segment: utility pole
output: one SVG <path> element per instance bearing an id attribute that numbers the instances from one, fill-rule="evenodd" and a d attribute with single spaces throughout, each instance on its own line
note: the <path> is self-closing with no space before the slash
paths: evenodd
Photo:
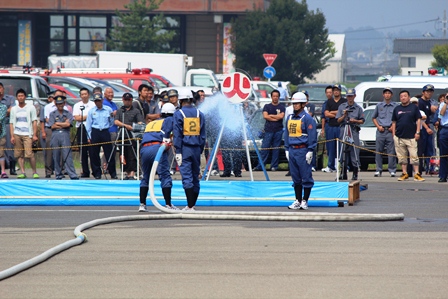
<path id="1" fill-rule="evenodd" d="M 442 28 L 443 34 L 443 38 L 446 38 L 447 28 L 447 23 L 446 10 L 444 10 L 444 18 L 442 22 L 443 24 L 443 30 Z"/>

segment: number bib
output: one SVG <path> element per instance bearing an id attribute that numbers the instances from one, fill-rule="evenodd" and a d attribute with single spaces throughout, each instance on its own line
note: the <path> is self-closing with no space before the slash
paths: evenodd
<path id="1" fill-rule="evenodd" d="M 164 119 L 158 119 L 160 120 L 156 120 L 152 121 L 146 125 L 145 132 L 160 132 L 162 128 L 162 126 Z"/>
<path id="2" fill-rule="evenodd" d="M 301 123 L 302 123 L 301 120 L 296 120 L 291 119 L 287 121 L 289 122 L 288 123 L 287 127 L 289 134 L 290 137 L 300 137 L 302 136 Z"/>
<path id="3" fill-rule="evenodd" d="M 186 136 L 199 136 L 200 134 L 200 118 L 198 117 L 185 117 L 184 120 L 183 130 L 183 134 Z"/>

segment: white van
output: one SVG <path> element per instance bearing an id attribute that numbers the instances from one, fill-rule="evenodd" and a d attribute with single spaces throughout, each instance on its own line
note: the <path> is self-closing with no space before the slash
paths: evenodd
<path id="1" fill-rule="evenodd" d="M 448 76 L 433 76 L 426 75 L 422 76 L 386 76 L 382 77 L 381 82 L 414 82 L 423 83 L 423 85 L 427 84 L 444 83 L 448 86 Z"/>
<path id="2" fill-rule="evenodd" d="M 424 82 L 426 83 L 418 82 L 389 82 L 363 82 L 359 84 L 355 87 L 356 91 L 356 95 L 355 102 L 359 105 L 365 108 L 371 105 L 374 105 L 382 101 L 383 101 L 383 90 L 387 87 L 393 89 L 393 96 L 392 101 L 399 102 L 399 94 L 401 90 L 408 90 L 411 96 L 421 95 L 422 93 L 423 86 L 427 84 L 433 84 L 435 88 L 433 99 L 437 100 L 438 95 L 447 92 L 446 89 L 448 86 L 448 84 L 433 82 Z"/>

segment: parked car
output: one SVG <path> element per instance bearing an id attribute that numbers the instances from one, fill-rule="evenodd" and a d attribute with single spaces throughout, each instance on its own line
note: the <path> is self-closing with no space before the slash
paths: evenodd
<path id="1" fill-rule="evenodd" d="M 39 76 L 26 74 L 20 74 L 0 73 L 0 82 L 2 82 L 4 89 L 5 95 L 9 95 L 15 98 L 16 92 L 19 89 L 24 89 L 26 93 L 27 97 L 26 102 L 32 104 L 36 107 L 37 113 L 39 115 L 41 109 L 44 105 L 48 103 L 48 94 L 51 90 L 51 88 L 44 79 Z"/>
<path id="2" fill-rule="evenodd" d="M 322 106 L 323 104 L 327 99 L 325 95 L 325 88 L 330 85 L 334 85 L 330 83 L 326 84 L 318 83 L 310 83 L 308 84 L 299 84 L 297 87 L 297 91 L 300 91 L 305 90 L 308 92 L 309 96 L 309 101 L 314 104 L 315 104 L 316 108 L 315 113 L 320 115 L 322 111 Z M 344 97 L 347 91 L 347 88 L 343 85 L 341 85 L 342 88 L 341 93 Z"/>
<path id="3" fill-rule="evenodd" d="M 79 98 L 79 95 L 77 95 L 74 93 L 69 89 L 63 86 L 54 84 L 49 84 L 49 85 L 52 89 L 53 90 L 61 90 L 65 92 L 66 94 L 67 99 L 72 99 Z"/>

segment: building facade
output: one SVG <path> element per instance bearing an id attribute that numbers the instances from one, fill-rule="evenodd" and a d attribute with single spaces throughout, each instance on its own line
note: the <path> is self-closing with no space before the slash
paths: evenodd
<path id="1" fill-rule="evenodd" d="M 114 26 L 118 25 L 119 21 L 115 14 L 115 10 L 125 11 L 123 6 L 132 0 L 111 0 L 107 1 L 93 0 L 19 0 L 17 1 L 3 1 L 0 5 L 0 30 L 2 34 L 0 46 L 0 66 L 22 65 L 29 64 L 38 67 L 46 67 L 48 56 L 53 55 L 63 56 L 72 55 L 94 55 L 97 50 L 108 50 L 105 41 Z M 170 30 L 175 30 L 176 36 L 170 45 L 175 53 L 183 53 L 193 57 L 193 68 L 207 68 L 219 73 L 228 68 L 229 60 L 223 55 L 228 55 L 229 44 L 226 35 L 229 31 L 229 24 L 232 19 L 244 16 L 246 12 L 255 9 L 265 10 L 270 2 L 266 0 L 165 0 L 156 12 L 164 14 L 171 26 Z"/>
<path id="2" fill-rule="evenodd" d="M 400 65 L 402 75 L 428 75 L 428 70 L 431 66 L 431 62 L 435 60 L 432 54 L 432 50 L 435 45 L 443 45 L 448 44 L 448 39 L 428 38 L 409 38 L 405 39 L 394 39 L 393 53 L 399 54 L 399 67 Z"/>
<path id="3" fill-rule="evenodd" d="M 345 34 L 329 34 L 328 39 L 333 43 L 335 50 L 334 57 L 330 58 L 327 62 L 327 67 L 323 70 L 315 75 L 315 79 L 309 82 L 322 83 L 338 83 L 345 82 L 346 80 L 347 58 L 345 40 Z"/>

